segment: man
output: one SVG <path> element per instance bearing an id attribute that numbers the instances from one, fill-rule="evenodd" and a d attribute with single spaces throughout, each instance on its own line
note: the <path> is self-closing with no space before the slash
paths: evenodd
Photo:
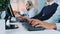
<path id="1" fill-rule="evenodd" d="M 50 29 L 54 29 L 55 31 L 55 29 L 60 30 L 60 21 L 59 23 L 60 17 L 59 19 L 60 16 L 56 13 L 60 13 L 58 12 L 57 12 L 53 15 L 55 16 L 51 16 L 53 17 L 51 18 L 46 22 L 39 20 L 35 19 L 31 19 L 34 21 L 31 22 L 32 26 L 37 27 L 43 27 L 50 30 Z"/>
<path id="2" fill-rule="evenodd" d="M 32 19 L 30 20 L 31 21 L 32 26 L 34 26 L 34 27 L 44 27 L 45 29 L 49 29 L 50 30 L 50 29 L 53 29 L 53 30 L 60 30 L 60 22 L 59 21 L 60 21 L 60 10 L 59 7 L 57 8 L 58 9 L 52 17 L 44 22 L 44 21 L 38 20 L 38 19 Z M 31 20 L 32 20 L 32 21 Z"/>
<path id="3" fill-rule="evenodd" d="M 38 12 L 36 8 L 34 8 L 32 1 L 28 0 L 30 1 L 27 1 L 26 5 L 27 13 L 26 11 L 25 16 L 27 16 L 29 18 L 34 17 L 37 13 Z"/>
<path id="4" fill-rule="evenodd" d="M 37 11 L 38 13 L 37 9 L 34 8 L 32 1 L 28 0 L 30 1 L 27 1 L 26 5 L 26 9 L 27 11 L 23 14 L 20 16 L 21 15 L 15 17 L 21 18 L 24 17 L 30 18 L 35 17 L 33 16 L 37 15 Z M 20 14 L 24 12 L 20 11 Z M 24 19 L 25 19 L 26 18 L 24 18 Z"/>

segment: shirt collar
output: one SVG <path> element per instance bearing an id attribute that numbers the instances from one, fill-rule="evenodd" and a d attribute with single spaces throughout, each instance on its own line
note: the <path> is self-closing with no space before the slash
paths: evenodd
<path id="1" fill-rule="evenodd" d="M 51 2 L 47 2 L 47 5 L 51 5 L 56 2 L 53 1 Z"/>

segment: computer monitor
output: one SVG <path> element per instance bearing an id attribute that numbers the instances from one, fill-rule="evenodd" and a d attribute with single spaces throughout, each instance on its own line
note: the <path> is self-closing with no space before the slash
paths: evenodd
<path id="1" fill-rule="evenodd" d="M 13 10 L 11 4 L 8 4 L 8 7 L 6 11 L 5 23 L 5 27 L 7 28 L 4 29 L 18 29 L 14 26 L 16 25 L 11 25 L 10 23 L 10 26 L 6 25 L 6 24 L 9 19 L 11 23 L 11 18 L 16 16 L 14 15 Z"/>
<path id="2" fill-rule="evenodd" d="M 15 17 L 15 16 L 13 12 L 13 10 L 11 4 L 8 4 L 9 11 L 11 16 L 14 17 Z"/>
<path id="3" fill-rule="evenodd" d="M 6 21 L 10 18 L 8 17 L 15 17 L 14 12 L 13 14 L 13 10 L 10 3 L 9 5 L 8 3 L 8 7 L 6 11 L 6 15 L 5 19 Z"/>

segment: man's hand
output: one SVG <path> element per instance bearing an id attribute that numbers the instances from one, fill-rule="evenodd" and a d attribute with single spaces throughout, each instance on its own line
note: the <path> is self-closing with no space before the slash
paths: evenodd
<path id="1" fill-rule="evenodd" d="M 16 16 L 15 14 L 16 18 L 25 19 L 27 17 L 21 16 L 23 15 L 16 14 Z"/>
<path id="2" fill-rule="evenodd" d="M 32 19 L 31 18 L 32 22 L 29 22 L 33 25 L 31 26 L 37 27 L 41 27 L 42 25 L 42 21 L 41 21 L 37 19 Z"/>
<path id="3" fill-rule="evenodd" d="M 37 27 L 43 27 L 47 29 L 56 29 L 56 25 L 54 24 L 49 23 L 41 21 L 36 19 L 31 19 L 34 21 L 31 22 L 32 26 Z"/>

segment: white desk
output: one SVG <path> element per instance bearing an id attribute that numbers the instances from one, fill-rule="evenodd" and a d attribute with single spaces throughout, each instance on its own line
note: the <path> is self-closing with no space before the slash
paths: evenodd
<path id="1" fill-rule="evenodd" d="M 12 30 L 14 29 L 10 30 L 6 30 L 6 34 L 41 34 L 39 33 L 44 34 L 60 34 L 60 32 L 58 31 L 51 30 L 39 31 L 27 31 L 21 24 L 20 22 L 19 27 L 19 29 L 16 29 Z"/>
<path id="2" fill-rule="evenodd" d="M 28 31 L 24 32 L 16 31 L 6 31 L 6 34 L 60 34 L 60 32 L 52 30 L 46 30 L 44 31 Z"/>
<path id="3" fill-rule="evenodd" d="M 0 34 L 5 34 L 5 20 L 4 19 L 0 19 Z"/>

